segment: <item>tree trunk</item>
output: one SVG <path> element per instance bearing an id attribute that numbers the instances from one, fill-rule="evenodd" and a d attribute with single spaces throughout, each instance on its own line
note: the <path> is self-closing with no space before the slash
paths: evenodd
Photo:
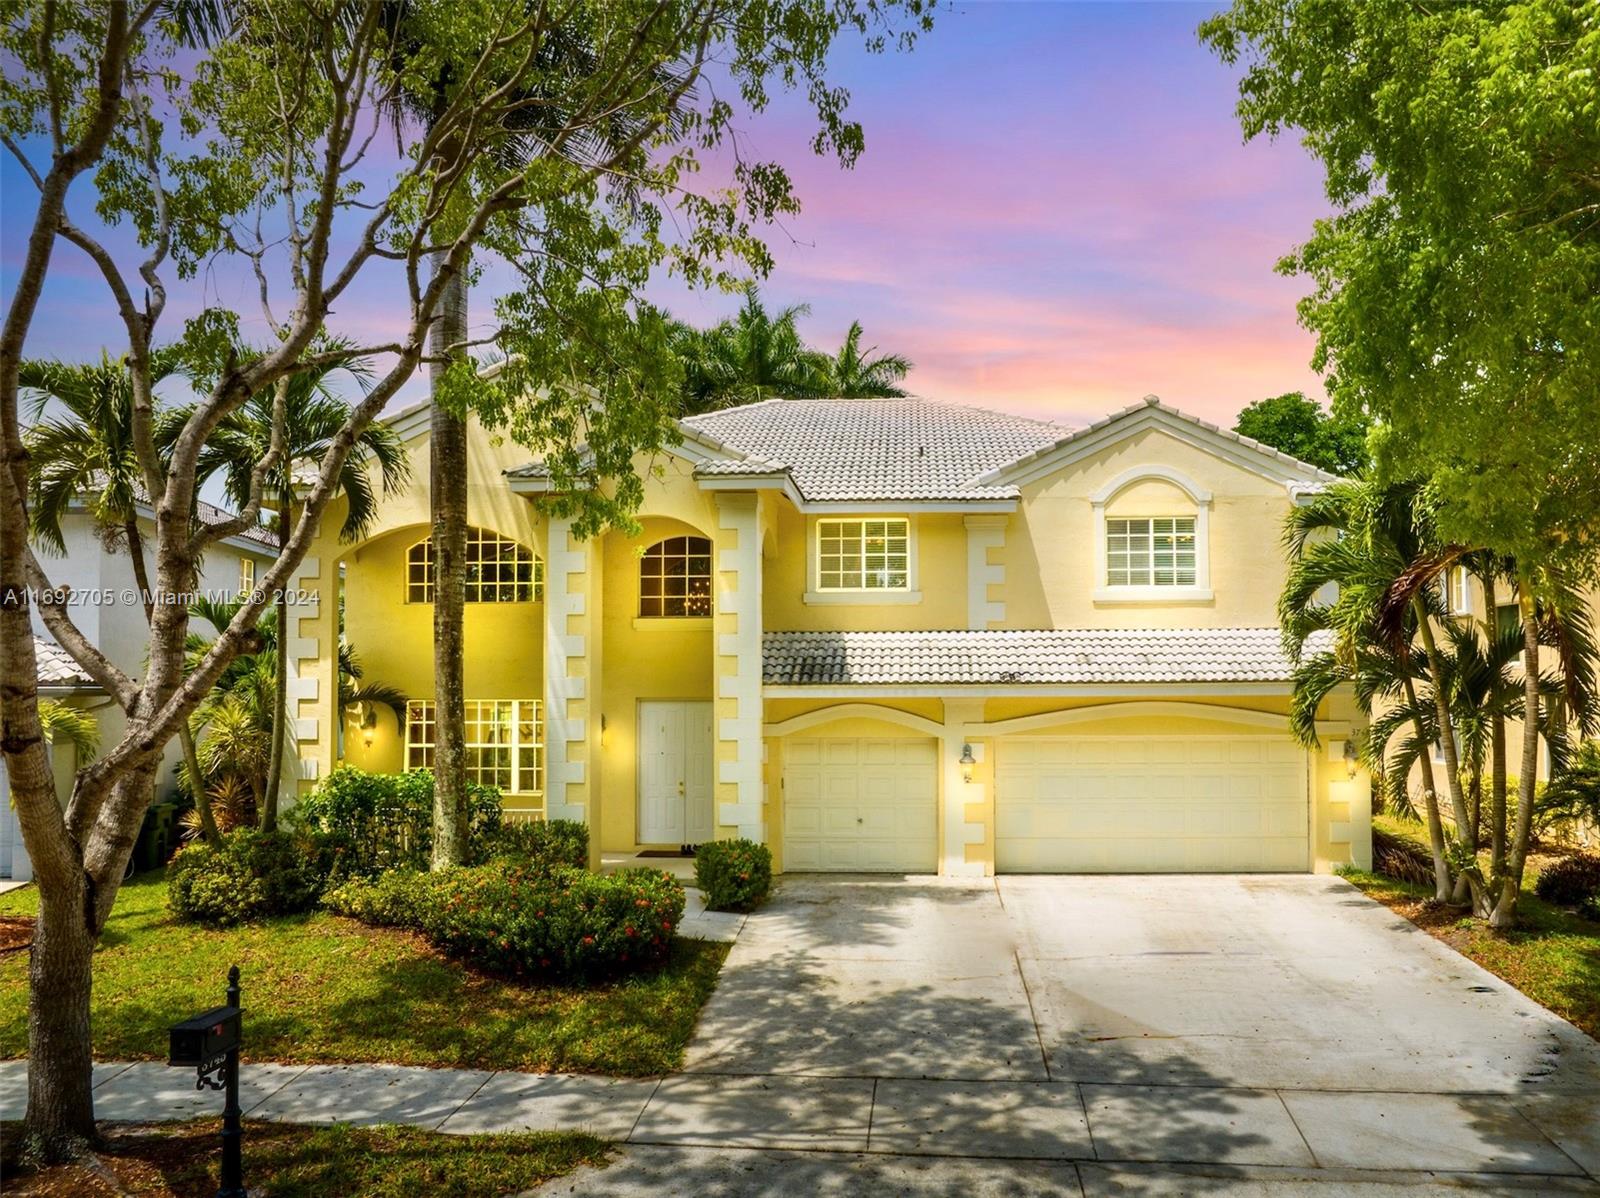
<path id="1" fill-rule="evenodd" d="M 279 794 L 288 724 L 289 625 L 289 608 L 286 588 L 280 588 L 274 600 L 277 623 L 274 680 L 274 700 L 272 718 L 272 737 L 265 791 L 259 814 L 261 828 L 265 831 L 275 831 L 277 824 Z M 280 554 L 292 527 L 292 500 L 286 491 L 279 502 Z"/>
<path id="2" fill-rule="evenodd" d="M 204 784 L 204 779 L 190 727 L 186 720 L 180 727 L 178 733 L 184 759 L 191 783 L 192 796 L 201 824 L 202 839 L 207 843 L 216 844 L 220 839 Z M 123 529 L 136 582 L 139 588 L 148 626 L 151 620 L 153 600 L 144 553 L 143 537 L 138 525 L 136 513 L 125 518 Z"/>
<path id="3" fill-rule="evenodd" d="M 1540 721 L 1539 654 L 1535 606 L 1526 574 L 1518 574 L 1518 601 L 1523 627 L 1524 659 L 1524 695 L 1523 746 L 1516 823 L 1509 847 L 1506 874 L 1498 881 L 1499 893 L 1489 919 L 1491 926 L 1503 929 L 1516 923 L 1516 912 L 1531 832 L 1536 780 Z"/>
<path id="4" fill-rule="evenodd" d="M 1424 791 L 1424 800 L 1430 839 L 1430 847 L 1434 866 L 1436 890 L 1435 899 L 1439 902 L 1449 902 L 1452 894 L 1451 879 L 1432 766 L 1428 755 L 1426 751 L 1418 756 Z M 1402 680 L 1405 693 L 1412 712 L 1416 711 L 1417 698 L 1413 681 L 1408 674 Z M 1416 727 L 1420 739 L 1426 740 L 1424 725 L 1417 718 Z"/>
<path id="5" fill-rule="evenodd" d="M 200 765 L 192 732 L 187 721 L 180 725 L 178 734 L 187 771 L 192 783 L 192 795 L 200 822 L 203 842 L 215 845 L 221 840 L 210 804 L 210 798 L 206 791 L 204 775 Z"/>
<path id="6" fill-rule="evenodd" d="M 430 493 L 434 571 L 435 777 L 432 864 L 436 870 L 466 861 L 468 825 L 465 764 L 463 632 L 467 511 L 467 431 L 465 421 L 446 411 L 437 396 L 439 381 L 449 366 L 445 355 L 459 359 L 459 347 L 467 338 L 467 286 L 464 272 L 458 272 L 443 289 L 437 319 L 431 331 L 431 378 L 435 393 L 430 426 Z"/>
<path id="7" fill-rule="evenodd" d="M 1460 779 L 1460 759 L 1450 707 L 1450 697 L 1444 684 L 1443 663 L 1427 613 L 1421 602 L 1417 599 L 1418 632 L 1429 658 L 1432 677 L 1431 691 L 1439 727 L 1439 739 L 1457 839 L 1468 855 L 1476 856 L 1476 845 L 1472 823 Z M 1457 905 L 1484 905 L 1482 881 L 1475 864 L 1464 868 L 1452 887 L 1450 901 Z"/>
<path id="8" fill-rule="evenodd" d="M 1490 801 L 1491 885 L 1497 885 L 1504 872 L 1506 848 L 1506 806 L 1507 766 L 1504 716 L 1496 702 L 1496 709 L 1491 716 L 1491 784 Z M 1486 611 L 1485 630 L 1490 646 L 1496 645 L 1499 639 L 1497 591 L 1492 572 L 1485 571 L 1482 581 Z"/>
<path id="9" fill-rule="evenodd" d="M 87 875 L 79 870 L 74 887 L 39 887 L 39 910 L 29 962 L 30 997 L 28 1023 L 29 1058 L 26 1134 L 33 1148 L 48 1160 L 64 1160 L 80 1154 L 95 1139 L 94 1112 L 91 1087 L 92 1047 L 90 1020 L 91 970 L 95 936 L 86 919 L 90 905 Z"/>

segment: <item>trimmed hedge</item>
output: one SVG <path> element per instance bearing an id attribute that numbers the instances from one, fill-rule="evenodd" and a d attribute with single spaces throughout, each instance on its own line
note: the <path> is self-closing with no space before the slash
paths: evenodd
<path id="1" fill-rule="evenodd" d="M 317 903 L 326 873 L 327 857 L 323 847 L 311 836 L 246 828 L 227 834 L 217 846 L 195 842 L 182 848 L 167 867 L 169 908 L 181 919 L 221 928 L 264 917 L 307 911 Z"/>
<path id="2" fill-rule="evenodd" d="M 369 772 L 352 766 L 342 766 L 334 770 L 312 794 L 297 802 L 288 815 L 297 825 L 314 831 L 326 842 L 330 855 L 330 874 L 335 878 L 370 876 L 395 868 L 426 869 L 432 854 L 434 779 L 430 770 L 414 770 L 398 775 Z M 497 789 L 469 783 L 469 844 L 489 841 L 502 833 L 502 807 Z"/>
<path id="3" fill-rule="evenodd" d="M 587 825 L 578 820 L 554 820 L 519 824 L 503 824 L 493 832 L 480 837 L 471 847 L 474 865 L 496 860 L 520 863 L 547 870 L 564 867 L 578 869 L 588 868 L 589 836 Z"/>
<path id="4" fill-rule="evenodd" d="M 770 891 L 772 876 L 772 854 L 767 846 L 746 839 L 713 840 L 699 846 L 695 855 L 695 885 L 704 893 L 707 909 L 748 912 L 766 899 Z"/>
<path id="5" fill-rule="evenodd" d="M 590 979 L 635 971 L 659 963 L 669 953 L 672 936 L 682 919 L 685 900 L 683 887 L 662 870 L 630 869 L 605 876 L 570 868 L 545 869 L 496 863 L 429 873 L 395 871 L 376 879 L 354 879 L 326 895 L 328 908 L 368 923 L 416 929 L 440 950 L 489 971 L 540 980 Z"/>
<path id="6" fill-rule="evenodd" d="M 1546 868 L 1537 879 L 1534 889 L 1537 896 L 1553 904 L 1578 908 L 1580 912 L 1591 918 L 1600 918 L 1600 856 L 1578 853 L 1564 858 Z"/>

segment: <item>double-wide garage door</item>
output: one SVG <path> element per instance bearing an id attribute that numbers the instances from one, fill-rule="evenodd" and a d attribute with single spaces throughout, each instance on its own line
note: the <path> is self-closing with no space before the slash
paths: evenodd
<path id="1" fill-rule="evenodd" d="M 791 738 L 784 748 L 784 861 L 787 871 L 862 871 L 928 873 L 936 871 L 938 783 L 936 742 L 930 738 L 904 737 L 896 738 Z"/>
<path id="2" fill-rule="evenodd" d="M 1006 872 L 1187 872 L 1304 871 L 1309 866 L 1307 754 L 1287 736 L 1085 736 L 1000 739 L 995 745 L 996 868 Z"/>

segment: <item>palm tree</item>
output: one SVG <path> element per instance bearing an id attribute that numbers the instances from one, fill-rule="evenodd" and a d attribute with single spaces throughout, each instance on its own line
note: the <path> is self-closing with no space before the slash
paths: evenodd
<path id="1" fill-rule="evenodd" d="M 1369 719 L 1376 704 L 1394 694 L 1402 697 L 1405 710 L 1420 717 L 1417 684 L 1436 689 L 1427 666 L 1438 659 L 1412 651 L 1412 638 L 1434 613 L 1426 607 L 1432 591 L 1420 589 L 1395 617 L 1400 627 L 1384 636 L 1379 624 L 1398 579 L 1408 576 L 1424 553 L 1414 513 L 1416 488 L 1410 485 L 1384 486 L 1360 479 L 1336 484 L 1290 512 L 1283 535 L 1290 566 L 1278 607 L 1286 650 L 1295 664 L 1291 724 L 1302 744 L 1316 745 L 1315 714 L 1319 703 L 1340 684 L 1353 684 L 1358 702 Z M 1436 899 L 1447 902 L 1453 892 L 1448 851 L 1429 752 L 1416 757 L 1421 776 L 1435 873 Z M 1390 776 L 1387 742 L 1370 735 L 1364 752 L 1377 773 Z M 1432 744 L 1433 724 L 1413 718 L 1414 739 L 1425 745 Z M 1332 632 L 1331 644 L 1306 653 L 1314 633 Z M 1336 588 L 1333 597 L 1323 599 L 1328 587 Z"/>
<path id="2" fill-rule="evenodd" d="M 222 762 L 230 767 L 226 772 L 243 778 L 257 797 L 267 794 L 265 776 L 270 764 L 270 746 L 274 728 L 279 654 L 278 611 L 270 608 L 257 625 L 254 650 L 239 654 L 223 672 L 212 692 L 191 717 L 193 731 L 204 734 L 199 755 L 203 773 L 190 773 L 185 780 L 192 793 L 203 793 Z M 396 688 L 366 679 L 354 647 L 341 639 L 338 654 L 338 710 L 342 721 L 376 706 L 388 706 L 402 722 L 407 697 Z M 259 767 L 240 768 L 237 761 L 205 752 L 205 746 L 214 739 L 213 720 L 227 706 L 227 736 L 242 736 L 247 725 L 253 725 L 268 751 L 260 757 Z M 220 629 L 230 625 L 242 602 L 199 596 L 190 606 L 191 615 Z M 211 648 L 212 639 L 198 632 L 188 634 L 186 656 L 196 664 Z"/>
<path id="3" fill-rule="evenodd" d="M 349 362 L 298 372 L 277 384 L 283 393 L 285 452 L 264 483 L 268 502 L 273 505 L 280 544 L 288 542 L 295 520 L 295 474 L 303 465 L 319 463 L 349 417 L 349 405 L 329 388 L 335 372 L 343 372 L 360 385 L 368 377 L 364 363 Z M 249 501 L 254 467 L 270 450 L 277 391 L 257 393 L 221 423 L 200 455 L 197 472 L 202 481 L 220 473 L 230 501 L 241 505 Z M 348 504 L 340 535 L 345 542 L 359 538 L 378 516 L 379 502 L 367 469 L 376 464 L 384 493 L 396 491 L 409 477 L 409 463 L 399 437 L 384 423 L 372 423 L 361 434 L 341 470 L 337 486 Z M 261 817 L 264 830 L 276 827 L 279 793 L 288 727 L 288 654 L 275 653 L 271 745 Z M 289 606 L 286 592 L 275 596 L 276 628 L 288 628 Z M 337 341 L 321 349 L 340 349 Z"/>
<path id="4" fill-rule="evenodd" d="M 911 370 L 913 363 L 903 355 L 877 353 L 876 347 L 861 351 L 863 328 L 858 320 L 851 325 L 837 355 L 827 362 L 826 390 L 831 396 L 842 398 L 902 398 L 908 393 L 897 385 Z"/>
<path id="5" fill-rule="evenodd" d="M 152 595 L 137 508 L 143 496 L 142 474 L 134 449 L 132 384 L 126 357 L 114 359 L 103 352 L 97 364 L 70 364 L 52 361 L 25 361 L 19 368 L 19 385 L 33 399 L 32 423 L 28 435 L 31 533 L 58 554 L 66 552 L 62 524 L 73 503 L 82 500 L 107 543 L 119 541 L 127 550 L 147 621 L 152 614 Z M 152 354 L 151 385 L 181 373 L 177 351 L 165 348 Z M 157 447 L 169 445 L 182 423 L 182 414 L 158 407 L 154 418 Z M 187 727 L 180 727 L 178 736 L 184 759 L 192 773 L 198 769 L 195 744 Z M 203 794 L 195 802 L 206 838 L 215 841 L 217 835 Z"/>
<path id="6" fill-rule="evenodd" d="M 680 323 L 674 326 L 675 347 L 685 369 L 684 398 L 685 415 L 775 398 L 807 398 L 830 394 L 831 359 L 805 345 L 800 336 L 796 321 L 810 311 L 807 305 L 796 305 L 769 314 L 754 286 L 747 289 L 739 313 L 707 330 L 698 330 Z"/>

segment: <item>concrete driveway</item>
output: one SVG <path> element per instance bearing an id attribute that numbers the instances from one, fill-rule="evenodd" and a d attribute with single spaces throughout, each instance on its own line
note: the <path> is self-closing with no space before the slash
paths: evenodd
<path id="1" fill-rule="evenodd" d="M 704 1015 L 684 1073 L 664 1080 L 644 1106 L 618 1163 L 578 1178 L 576 1194 L 1127 1193 L 1451 1192 L 1467 1186 L 1508 1193 L 1594 1192 L 1600 1172 L 1600 1045 L 1336 878 L 1303 876 L 1011 877 L 983 883 L 920 879 L 787 877 L 768 907 L 749 918 Z"/>

